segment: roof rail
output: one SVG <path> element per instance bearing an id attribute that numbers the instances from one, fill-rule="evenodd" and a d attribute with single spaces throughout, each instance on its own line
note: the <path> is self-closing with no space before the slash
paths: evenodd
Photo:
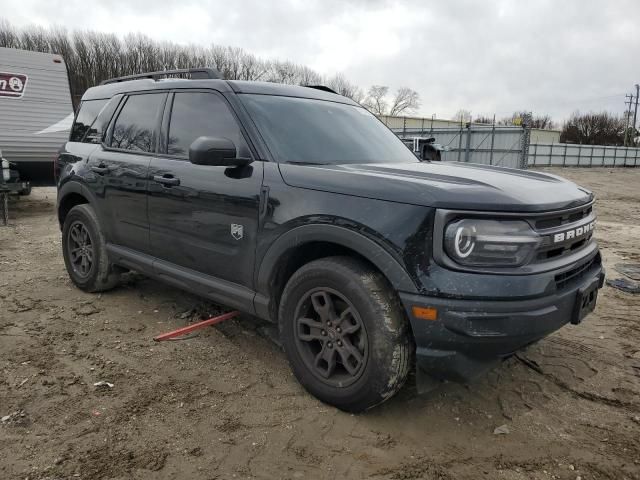
<path id="1" fill-rule="evenodd" d="M 326 86 L 322 85 L 303 85 L 304 87 L 311 88 L 327 92 L 337 94 L 339 95 L 338 92 L 334 91 L 334 90 Z"/>
<path id="2" fill-rule="evenodd" d="M 163 77 L 174 75 L 183 75 L 188 74 L 190 79 L 194 80 L 199 79 L 222 79 L 221 73 L 216 70 L 211 68 L 190 68 L 188 69 L 181 69 L 149 72 L 133 75 L 118 77 L 105 80 L 99 84 L 102 85 L 140 79 L 151 79 L 156 81 Z"/>

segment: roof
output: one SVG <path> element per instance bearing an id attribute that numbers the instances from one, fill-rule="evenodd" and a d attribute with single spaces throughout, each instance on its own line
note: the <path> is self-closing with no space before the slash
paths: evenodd
<path id="1" fill-rule="evenodd" d="M 18 67 L 25 66 L 34 67 L 32 66 L 37 65 L 41 68 L 52 70 L 59 70 L 64 64 L 64 60 L 62 56 L 58 54 L 53 54 L 13 48 L 0 47 L 0 57 L 4 65 L 10 65 Z"/>
<path id="2" fill-rule="evenodd" d="M 293 85 L 287 85 L 278 83 L 251 81 L 242 81 L 234 80 L 228 82 L 236 93 L 275 95 L 308 98 L 331 101 L 355 105 L 359 105 L 347 97 L 315 88 Z"/>
<path id="3" fill-rule="evenodd" d="M 357 105 L 358 104 L 346 97 L 314 88 L 266 82 L 212 79 L 185 79 L 170 78 L 158 80 L 145 79 L 125 81 L 93 87 L 87 90 L 83 96 L 83 100 L 101 99 L 108 98 L 120 93 L 187 88 L 192 89 L 215 89 L 222 92 L 233 92 L 241 94 L 253 94 L 274 95 L 307 98 Z"/>

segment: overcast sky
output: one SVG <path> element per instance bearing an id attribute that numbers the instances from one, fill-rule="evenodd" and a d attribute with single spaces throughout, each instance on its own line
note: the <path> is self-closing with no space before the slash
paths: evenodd
<path id="1" fill-rule="evenodd" d="M 102 2 L 39 0 L 0 0 L 0 13 L 14 25 L 59 25 L 72 29 L 91 29 L 119 34 L 141 32 L 155 39 L 206 45 L 213 43 L 241 47 L 260 56 L 305 64 L 323 74 L 344 73 L 347 78 L 365 88 L 373 84 L 389 85 L 391 89 L 406 86 L 419 91 L 422 102 L 419 114 L 447 118 L 462 108 L 470 110 L 475 117 L 479 114 L 506 116 L 516 109 L 528 109 L 540 114 L 549 113 L 558 121 L 576 110 L 607 110 L 622 114 L 625 93 L 631 93 L 640 76 L 640 0 L 575 1 L 447 0 L 438 1 L 330 0 L 299 0 L 277 1 L 253 0 L 115 0 Z"/>

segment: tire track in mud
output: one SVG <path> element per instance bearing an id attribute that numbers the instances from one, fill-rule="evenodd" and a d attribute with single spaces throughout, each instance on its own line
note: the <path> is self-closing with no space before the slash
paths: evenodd
<path id="1" fill-rule="evenodd" d="M 617 398 L 612 398 L 596 393 L 577 389 L 555 375 L 545 371 L 537 362 L 526 357 L 521 354 L 514 355 L 523 365 L 549 380 L 557 386 L 575 396 L 592 402 L 604 404 L 616 408 L 626 408 L 632 411 L 636 412 L 640 411 L 640 403 L 634 402 L 624 401 Z"/>

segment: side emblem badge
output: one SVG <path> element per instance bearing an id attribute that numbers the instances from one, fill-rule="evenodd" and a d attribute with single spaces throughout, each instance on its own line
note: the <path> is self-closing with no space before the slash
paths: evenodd
<path id="1" fill-rule="evenodd" d="M 232 237 L 236 240 L 241 240 L 243 237 L 243 225 L 239 224 L 231 224 L 230 227 L 230 232 Z"/>

